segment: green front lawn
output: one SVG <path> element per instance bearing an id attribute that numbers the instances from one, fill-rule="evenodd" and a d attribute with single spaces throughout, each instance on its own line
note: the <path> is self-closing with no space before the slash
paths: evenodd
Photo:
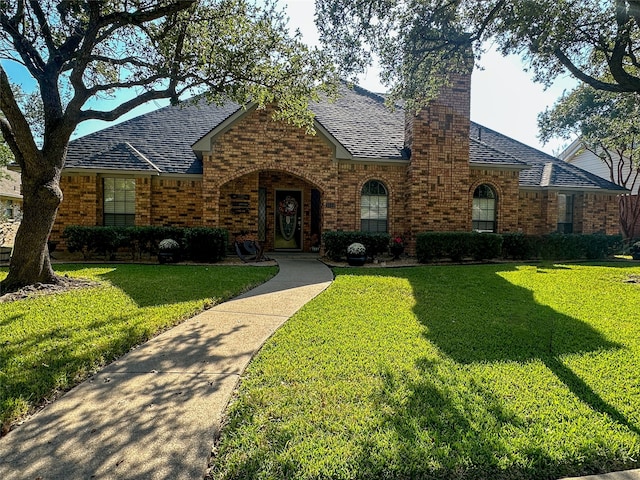
<path id="1" fill-rule="evenodd" d="M 268 342 L 248 368 L 237 398 L 230 408 L 210 476 L 217 479 L 550 479 L 640 466 L 640 284 L 625 282 L 633 275 L 640 277 L 640 267 L 622 263 L 608 266 L 570 265 L 537 266 L 521 265 L 438 266 L 398 269 L 337 269 L 334 284 L 287 322 Z"/>
<path id="2" fill-rule="evenodd" d="M 0 303 L 0 423 L 6 427 L 45 401 L 70 388 L 98 369 L 125 353 L 131 348 L 211 305 L 227 299 L 264 281 L 275 274 L 276 269 L 267 267 L 122 265 L 99 266 L 60 265 L 55 268 L 58 273 L 87 278 L 100 282 L 100 286 L 6 303 Z M 0 280 L 6 276 L 7 268 L 0 269 Z"/>

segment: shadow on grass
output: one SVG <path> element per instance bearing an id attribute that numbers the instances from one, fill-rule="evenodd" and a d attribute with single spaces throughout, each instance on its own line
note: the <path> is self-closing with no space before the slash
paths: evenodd
<path id="1" fill-rule="evenodd" d="M 513 361 L 523 363 L 538 359 L 543 362 L 574 395 L 594 410 L 609 416 L 639 435 L 640 429 L 598 395 L 577 375 L 562 362 L 561 356 L 621 348 L 619 344 L 606 340 L 600 333 L 583 321 L 563 314 L 547 306 L 537 303 L 530 290 L 514 285 L 497 274 L 516 267 L 486 266 L 472 270 L 474 275 L 440 278 L 436 288 L 425 290 L 425 281 L 412 282 L 417 303 L 414 310 L 420 322 L 427 327 L 427 338 L 449 357 L 462 364 Z M 435 282 L 428 282 L 432 288 Z"/>
<path id="2" fill-rule="evenodd" d="M 124 292 L 140 307 L 150 307 L 204 300 L 211 298 L 216 301 L 225 300 L 232 295 L 238 294 L 238 286 L 245 284 L 261 283 L 265 278 L 247 271 L 244 278 L 232 270 L 219 266 L 167 265 L 139 264 L 65 264 L 56 266 L 56 271 L 61 274 L 75 272 L 93 268 L 107 270 L 97 275 L 98 279 L 107 281 Z"/>
<path id="3" fill-rule="evenodd" d="M 416 302 L 413 308 L 416 317 L 426 327 L 424 336 L 446 356 L 462 367 L 492 363 L 515 362 L 523 364 L 539 361 L 581 402 L 639 436 L 640 428 L 599 394 L 563 361 L 563 356 L 621 349 L 621 345 L 610 341 L 588 324 L 537 302 L 531 290 L 512 284 L 501 276 L 501 272 L 514 271 L 517 267 L 506 265 L 479 267 L 404 269 L 375 274 L 405 278 L 411 284 Z M 398 372 L 385 372 L 382 394 L 375 401 L 381 411 L 391 412 L 384 422 L 396 432 L 404 471 L 394 472 L 394 478 L 420 478 L 428 472 L 429 478 L 502 478 L 557 478 L 568 475 L 598 473 L 612 468 L 612 461 L 597 443 L 582 446 L 578 458 L 558 461 L 532 439 L 511 453 L 495 431 L 527 430 L 526 419 L 503 409 L 504 401 L 479 381 L 467 377 L 467 383 L 452 386 L 448 370 L 423 357 L 416 362 L 418 377 L 402 378 Z M 359 461 L 365 472 L 375 460 L 380 463 L 378 471 L 384 471 L 384 465 L 398 463 L 394 458 L 376 459 L 374 441 L 363 449 L 367 453 Z M 552 270 L 571 268 L 544 266 L 531 271 L 533 275 Z M 483 429 L 483 422 L 494 422 L 494 427 Z M 425 465 L 425 459 L 436 457 L 432 465 Z M 514 455 L 519 455 L 527 461 L 512 461 Z M 372 272 L 361 271 L 352 273 L 366 275 Z M 393 402 L 395 397 L 403 399 L 402 403 Z M 433 449 L 442 451 L 434 456 Z M 394 391 L 410 393 L 396 395 Z"/>
<path id="4" fill-rule="evenodd" d="M 265 275 L 266 270 L 260 268 L 243 267 L 171 265 L 115 264 L 113 265 L 95 265 L 96 268 L 108 268 L 107 272 L 97 276 L 101 279 L 106 280 L 125 293 L 140 307 L 151 307 L 203 300 L 218 303 L 244 292 L 268 279 L 270 275 Z M 62 273 L 87 268 L 87 265 L 65 265 Z"/>

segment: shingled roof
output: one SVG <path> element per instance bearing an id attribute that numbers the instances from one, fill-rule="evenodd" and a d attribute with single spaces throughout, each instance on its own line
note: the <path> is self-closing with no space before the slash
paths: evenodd
<path id="1" fill-rule="evenodd" d="M 185 102 L 177 106 L 168 106 L 96 132 L 72 141 L 69 146 L 66 169 L 92 169 L 165 174 L 202 174 L 202 162 L 192 146 L 240 110 L 240 105 L 230 102 L 223 105 Z M 391 110 L 384 105 L 384 97 L 358 87 L 351 88 L 343 87 L 339 98 L 334 102 L 322 101 L 311 106 L 319 126 L 336 140 L 352 158 L 366 160 L 403 161 L 404 129 L 404 111 L 401 107 Z M 472 121 L 470 132 L 470 164 L 520 169 L 520 187 L 552 187 L 623 191 L 621 187 Z"/>
<path id="2" fill-rule="evenodd" d="M 70 142 L 65 168 L 91 168 L 103 170 L 154 171 L 159 173 L 202 174 L 202 164 L 192 149 L 193 143 L 240 108 L 237 104 L 230 102 L 222 106 L 184 102 L 176 106 L 167 106 L 77 139 Z"/>
<path id="3" fill-rule="evenodd" d="M 521 172 L 519 178 L 520 187 L 545 187 L 591 189 L 602 189 L 623 192 L 624 188 L 543 152 L 474 122 L 471 122 L 470 135 L 472 139 L 479 138 L 483 141 L 497 150 L 505 153 L 527 164 L 529 168 Z"/>

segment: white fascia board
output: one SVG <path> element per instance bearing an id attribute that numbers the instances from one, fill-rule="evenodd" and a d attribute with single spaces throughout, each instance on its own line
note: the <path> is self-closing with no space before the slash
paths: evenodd
<path id="1" fill-rule="evenodd" d="M 558 158 L 570 164 L 574 158 L 577 154 L 582 148 L 582 143 L 580 138 L 578 138 L 575 140 L 558 155 Z"/>

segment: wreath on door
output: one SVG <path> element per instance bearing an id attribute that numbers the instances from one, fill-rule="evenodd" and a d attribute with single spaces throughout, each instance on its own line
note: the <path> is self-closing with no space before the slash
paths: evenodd
<path id="1" fill-rule="evenodd" d="M 279 223 L 280 231 L 284 239 L 288 241 L 292 239 L 297 227 L 297 217 L 298 203 L 296 199 L 290 196 L 286 196 L 284 200 L 280 201 L 278 206 L 279 216 Z"/>

